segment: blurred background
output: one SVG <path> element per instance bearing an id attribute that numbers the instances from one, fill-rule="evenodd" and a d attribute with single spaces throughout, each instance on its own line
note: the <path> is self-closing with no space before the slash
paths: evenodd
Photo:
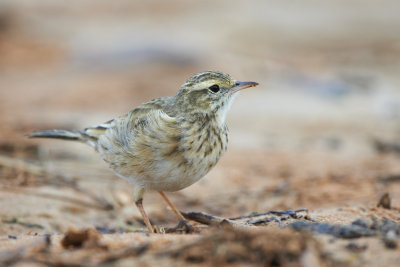
<path id="1" fill-rule="evenodd" d="M 270 0 L 236 1 L 167 1 L 97 0 L 59 1 L 1 0 L 0 9 L 0 153 L 42 165 L 47 169 L 75 177 L 84 188 L 95 188 L 110 200 L 118 202 L 123 210 L 113 217 L 108 214 L 82 211 L 68 203 L 31 196 L 40 211 L 33 211 L 20 204 L 27 200 L 26 196 L 15 196 L 13 186 L 38 186 L 32 177 L 21 175 L 17 181 L 10 178 L 13 172 L 2 169 L 3 189 L 2 207 L 15 203 L 12 209 L 3 209 L 4 213 L 35 217 L 49 229 L 59 229 L 55 226 L 68 222 L 92 225 L 96 223 L 115 223 L 115 216 L 140 216 L 131 203 L 130 188 L 111 173 L 95 153 L 83 145 L 57 141 L 27 140 L 26 135 L 32 130 L 54 128 L 79 129 L 100 123 L 127 112 L 143 102 L 156 97 L 173 95 L 191 74 L 204 70 L 218 70 L 231 74 L 235 79 L 259 82 L 260 86 L 241 92 L 227 117 L 231 138 L 227 154 L 218 166 L 199 183 L 172 196 L 177 206 L 186 209 L 202 210 L 224 215 L 236 215 L 258 210 L 306 207 L 311 208 L 334 208 L 350 205 L 369 205 L 388 190 L 399 207 L 399 184 L 381 183 L 379 179 L 398 174 L 400 169 L 396 148 L 400 134 L 400 3 L 396 1 L 274 1 Z M 156 195 L 149 194 L 145 206 L 156 223 L 174 223 L 174 216 L 165 214 L 165 207 Z M 72 195 L 67 189 L 54 188 L 48 180 L 35 189 L 37 194 Z M 52 208 L 61 213 L 65 221 L 49 224 L 49 218 L 58 218 L 48 214 Z"/>
<path id="2" fill-rule="evenodd" d="M 13 1 L 3 0 L 0 4 L 0 81 L 1 121 L 8 128 L 1 131 L 3 139 L 6 131 L 10 131 L 12 136 L 27 133 L 13 130 L 30 123 L 33 128 L 50 127 L 82 127 L 98 123 L 128 111 L 144 101 L 157 97 L 175 94 L 180 85 L 192 74 L 202 70 L 219 70 L 229 73 L 238 80 L 253 80 L 260 83 L 259 87 L 245 92 L 238 98 L 228 118 L 232 136 L 231 146 L 269 146 L 273 144 L 289 145 L 318 130 L 318 137 L 331 137 L 346 126 L 346 136 L 353 145 L 382 132 L 390 135 L 400 116 L 399 92 L 400 20 L 397 1 L 333 1 L 327 4 L 316 1 L 204 1 L 200 2 L 176 1 L 68 1 Z"/>

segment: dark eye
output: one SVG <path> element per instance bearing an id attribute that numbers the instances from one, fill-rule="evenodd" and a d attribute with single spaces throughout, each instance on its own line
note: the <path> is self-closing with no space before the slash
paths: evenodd
<path id="1" fill-rule="evenodd" d="M 215 84 L 209 87 L 209 89 L 214 93 L 216 93 L 220 90 L 219 85 Z"/>

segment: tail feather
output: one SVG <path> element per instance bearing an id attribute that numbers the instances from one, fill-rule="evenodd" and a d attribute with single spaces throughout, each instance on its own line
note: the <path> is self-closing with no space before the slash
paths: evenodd
<path id="1" fill-rule="evenodd" d="M 111 120 L 103 124 L 92 127 L 87 128 L 82 131 L 56 130 L 40 130 L 32 133 L 27 137 L 32 138 L 49 138 L 67 140 L 75 141 L 79 141 L 88 144 L 96 149 L 98 139 L 101 135 L 105 133 L 105 131 L 113 125 L 114 121 L 115 120 Z"/>
<path id="2" fill-rule="evenodd" d="M 67 140 L 78 141 L 86 142 L 88 140 L 88 136 L 86 134 L 79 131 L 58 130 L 42 130 L 31 133 L 28 138 L 50 138 Z"/>
<path id="3" fill-rule="evenodd" d="M 95 148 L 97 147 L 97 141 L 100 135 L 104 134 L 104 133 L 110 125 L 106 124 L 87 128 L 82 131 L 57 130 L 40 130 L 32 133 L 27 137 L 32 138 L 49 138 L 66 140 L 77 141 L 85 143 Z"/>

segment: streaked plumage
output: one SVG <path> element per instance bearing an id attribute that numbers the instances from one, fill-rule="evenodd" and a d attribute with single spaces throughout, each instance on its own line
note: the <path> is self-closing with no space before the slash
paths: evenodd
<path id="1" fill-rule="evenodd" d="M 144 103 L 128 113 L 115 119 L 94 127 L 87 128 L 82 131 L 49 130 L 35 132 L 29 137 L 41 137 L 58 138 L 83 142 L 93 146 L 117 175 L 127 180 L 134 185 L 134 198 L 135 202 L 141 201 L 145 190 L 167 191 L 175 191 L 185 188 L 202 178 L 218 161 L 226 150 L 228 141 L 228 129 L 225 123 L 225 116 L 238 90 L 258 85 L 253 82 L 237 82 L 230 76 L 221 72 L 211 71 L 204 71 L 191 76 L 182 86 L 175 96 L 160 98 Z"/>

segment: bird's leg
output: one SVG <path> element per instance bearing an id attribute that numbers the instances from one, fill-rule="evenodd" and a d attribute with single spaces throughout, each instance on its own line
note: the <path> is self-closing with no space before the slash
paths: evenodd
<path id="1" fill-rule="evenodd" d="M 186 220 L 183 216 L 175 207 L 172 203 L 167 197 L 164 192 L 160 191 L 159 192 L 159 193 L 162 197 L 167 203 L 175 214 L 180 220 Z"/>
<path id="2" fill-rule="evenodd" d="M 167 232 L 176 233 L 176 232 L 180 232 L 189 233 L 198 232 L 185 218 L 175 207 L 172 203 L 162 191 L 159 191 L 159 192 L 162 197 L 167 203 L 175 214 L 180 220 L 180 221 L 177 226 L 168 230 Z"/>
<path id="3" fill-rule="evenodd" d="M 149 233 L 154 233 L 154 231 L 149 219 L 143 207 L 143 200 L 142 198 L 138 200 L 135 203 L 141 214 L 145 224 L 148 229 Z"/>

